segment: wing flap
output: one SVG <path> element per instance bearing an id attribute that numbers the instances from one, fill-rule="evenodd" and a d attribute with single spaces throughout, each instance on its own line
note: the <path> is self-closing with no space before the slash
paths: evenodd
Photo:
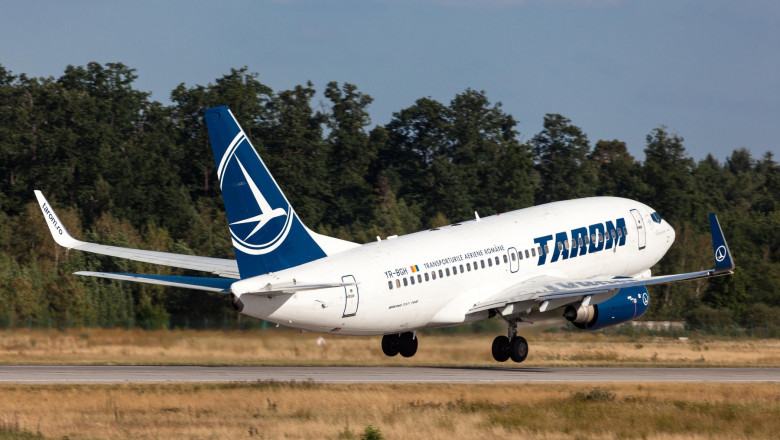
<path id="1" fill-rule="evenodd" d="M 61 246 L 72 249 L 148 263 L 213 273 L 223 277 L 235 279 L 239 278 L 238 268 L 235 260 L 179 254 L 119 247 L 79 241 L 71 236 L 41 192 L 35 189 L 35 194 L 54 240 Z"/>

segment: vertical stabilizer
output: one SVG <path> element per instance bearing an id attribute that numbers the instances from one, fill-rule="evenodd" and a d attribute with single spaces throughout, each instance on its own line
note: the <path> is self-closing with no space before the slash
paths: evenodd
<path id="1" fill-rule="evenodd" d="M 234 248 L 241 279 L 277 271 L 300 265 L 326 256 L 326 253 L 309 230 L 302 223 L 257 153 L 227 106 L 221 106 L 206 110 L 205 116 Z"/>

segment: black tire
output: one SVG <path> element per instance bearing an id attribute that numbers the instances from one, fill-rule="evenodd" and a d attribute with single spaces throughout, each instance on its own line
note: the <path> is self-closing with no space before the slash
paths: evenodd
<path id="1" fill-rule="evenodd" d="M 399 351 L 402 356 L 407 358 L 415 355 L 418 347 L 418 339 L 410 332 L 406 332 L 400 335 Z"/>
<path id="2" fill-rule="evenodd" d="M 527 357 L 528 353 L 528 344 L 525 338 L 518 336 L 512 339 L 509 349 L 511 359 L 515 362 L 519 363 L 524 361 Z"/>
<path id="3" fill-rule="evenodd" d="M 506 336 L 497 336 L 494 340 L 492 346 L 492 354 L 494 359 L 499 362 L 505 362 L 509 359 L 510 355 L 510 339 Z"/>
<path id="4" fill-rule="evenodd" d="M 400 343 L 400 335 L 396 334 L 392 334 L 388 335 L 384 335 L 381 344 L 383 353 L 390 357 L 397 355 L 399 353 Z"/>

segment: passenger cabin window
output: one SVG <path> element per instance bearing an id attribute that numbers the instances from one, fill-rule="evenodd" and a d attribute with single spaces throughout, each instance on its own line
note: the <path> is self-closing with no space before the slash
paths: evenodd
<path id="1" fill-rule="evenodd" d="M 422 283 L 422 275 L 418 274 L 417 276 L 418 282 Z"/>
<path id="2" fill-rule="evenodd" d="M 523 258 L 523 251 L 519 251 L 518 254 L 519 261 L 520 260 L 524 259 Z"/>
<path id="3" fill-rule="evenodd" d="M 526 258 L 530 258 L 529 254 L 529 250 L 527 248 L 525 251 L 525 256 Z"/>
<path id="4" fill-rule="evenodd" d="M 471 269 L 471 264 L 469 263 L 467 263 L 466 266 L 468 272 L 470 272 L 472 268 Z"/>
<path id="5" fill-rule="evenodd" d="M 396 279 L 396 287 L 399 288 L 401 287 L 401 281 L 398 279 Z"/>
<path id="6" fill-rule="evenodd" d="M 432 270 L 431 275 L 432 280 L 436 280 L 437 277 L 436 272 L 437 271 L 433 271 Z"/>
<path id="7" fill-rule="evenodd" d="M 505 265 L 508 261 L 508 259 L 506 253 L 504 256 L 503 254 L 503 258 Z"/>
<path id="8" fill-rule="evenodd" d="M 578 237 L 577 242 L 578 242 L 578 246 L 581 247 L 583 246 L 583 241 L 582 237 Z"/>
<path id="9" fill-rule="evenodd" d="M 535 257 L 536 255 L 535 251 L 537 250 L 534 248 L 532 248 L 531 251 L 531 256 Z"/>
<path id="10" fill-rule="evenodd" d="M 415 280 L 414 276 L 412 276 L 409 278 L 410 280 L 411 285 L 414 285 L 415 284 Z"/>
<path id="11" fill-rule="evenodd" d="M 622 237 L 623 233 L 622 234 L 622 229 L 618 229 L 617 234 L 618 237 Z"/>
<path id="12" fill-rule="evenodd" d="M 500 261 L 498 256 L 496 256 L 495 259 L 495 264 L 498 265 L 500 264 Z"/>
<path id="13" fill-rule="evenodd" d="M 408 283 L 407 278 L 403 278 L 403 284 L 404 286 L 408 286 Z"/>
<path id="14" fill-rule="evenodd" d="M 557 246 L 559 251 L 563 251 L 563 243 L 561 242 L 557 242 Z"/>
<path id="15" fill-rule="evenodd" d="M 490 267 L 492 267 L 492 261 L 489 257 L 487 260 L 489 268 Z"/>
<path id="16" fill-rule="evenodd" d="M 615 230 L 611 230 L 610 233 L 612 239 L 614 240 L 616 237 L 616 235 Z"/>
<path id="17" fill-rule="evenodd" d="M 474 261 L 473 264 L 473 266 L 474 270 L 478 270 L 478 262 Z"/>
<path id="18" fill-rule="evenodd" d="M 550 250 L 549 252 L 549 246 L 545 244 L 544 247 L 544 254 L 549 254 Z M 542 254 L 540 249 L 540 255 Z"/>
<path id="19" fill-rule="evenodd" d="M 484 269 L 485 267 L 485 261 L 483 260 L 480 261 L 481 267 L 482 268 Z"/>
<path id="20" fill-rule="evenodd" d="M 461 264 L 459 268 L 460 269 L 460 273 L 463 273 L 464 271 L 463 265 Z"/>
<path id="21" fill-rule="evenodd" d="M 516 261 L 517 259 L 517 255 L 514 253 L 512 253 L 511 256 L 512 261 Z"/>
<path id="22" fill-rule="evenodd" d="M 439 269 L 438 274 L 439 274 L 439 278 L 443 278 L 444 277 L 443 272 L 441 269 Z M 449 273 L 446 275 L 449 276 Z"/>
<path id="23" fill-rule="evenodd" d="M 389 290 L 392 290 L 393 289 L 393 285 L 392 281 L 388 281 L 388 286 Z"/>

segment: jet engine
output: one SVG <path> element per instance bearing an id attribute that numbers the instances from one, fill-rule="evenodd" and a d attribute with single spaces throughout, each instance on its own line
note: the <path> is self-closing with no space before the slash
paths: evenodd
<path id="1" fill-rule="evenodd" d="M 647 310 L 649 302 L 648 293 L 645 285 L 621 289 L 615 296 L 599 304 L 584 306 L 580 304 L 566 306 L 563 316 L 575 326 L 581 329 L 594 330 L 627 322 L 641 317 Z"/>
<path id="2" fill-rule="evenodd" d="M 244 305 L 243 303 L 237 295 L 233 294 L 231 294 L 232 300 L 232 305 L 233 309 L 240 313 L 241 312 L 243 311 Z"/>

